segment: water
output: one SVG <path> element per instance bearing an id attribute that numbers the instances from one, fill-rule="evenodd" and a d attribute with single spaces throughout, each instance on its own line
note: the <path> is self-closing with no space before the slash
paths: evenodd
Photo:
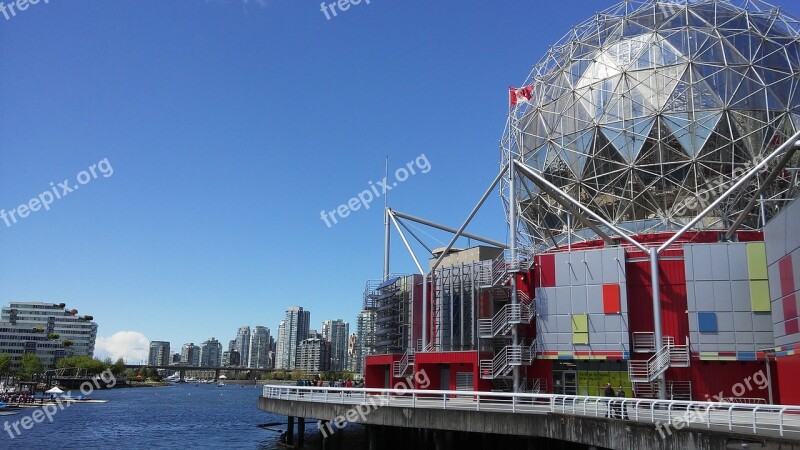
<path id="1" fill-rule="evenodd" d="M 256 427 L 260 424 L 280 422 L 284 425 L 270 427 L 285 429 L 286 418 L 258 410 L 258 397 L 262 391 L 261 387 L 230 385 L 221 388 L 211 384 L 183 384 L 167 387 L 145 388 L 129 388 L 95 391 L 91 398 L 110 400 L 102 404 L 73 404 L 54 414 L 52 423 L 45 420 L 26 431 L 19 425 L 20 434 L 12 439 L 6 430 L 0 429 L 0 449 L 38 449 L 51 447 L 63 449 L 110 448 L 195 448 L 276 449 L 280 433 Z M 363 430 L 355 426 L 346 430 L 344 439 L 351 443 L 344 448 L 361 448 Z M 319 447 L 319 433 L 315 423 L 307 423 L 307 445 L 311 448 Z M 14 416 L 0 416 L 0 426 L 6 422 L 10 425 L 39 409 L 27 408 Z"/>

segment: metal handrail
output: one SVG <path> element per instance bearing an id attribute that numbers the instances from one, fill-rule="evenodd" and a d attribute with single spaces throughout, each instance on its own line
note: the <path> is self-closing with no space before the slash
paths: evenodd
<path id="1" fill-rule="evenodd" d="M 653 381 L 659 375 L 665 371 L 669 366 L 671 359 L 671 347 L 667 346 L 663 346 L 662 348 L 646 361 L 629 361 L 629 377 L 631 382 L 646 382 Z"/>
<path id="2" fill-rule="evenodd" d="M 709 402 L 645 399 L 621 399 L 593 396 L 577 396 L 530 393 L 388 389 L 304 387 L 265 385 L 262 397 L 279 400 L 356 405 L 369 403 L 387 407 L 464 410 L 526 414 L 553 413 L 589 417 L 605 420 L 621 420 L 643 423 L 668 423 L 675 419 L 684 420 L 688 411 L 695 411 L 698 419 L 694 421 L 684 422 L 686 428 L 701 428 L 713 431 L 730 432 L 746 435 L 766 436 L 770 435 L 794 439 L 800 438 L 800 406 L 739 404 L 723 402 Z M 625 420 L 605 417 L 610 403 L 626 411 Z"/>
<path id="3" fill-rule="evenodd" d="M 394 372 L 394 377 L 402 377 L 407 372 L 408 368 L 413 366 L 415 362 L 415 350 L 412 348 L 408 348 L 404 354 L 400 361 L 396 361 L 393 366 Z"/>
<path id="4" fill-rule="evenodd" d="M 514 324 L 530 323 L 535 315 L 535 307 L 533 303 L 527 304 L 518 303 L 514 304 L 505 304 L 491 319 L 478 319 L 479 336 L 483 338 L 492 338 L 499 335 L 504 335 L 511 331 L 509 327 Z"/>

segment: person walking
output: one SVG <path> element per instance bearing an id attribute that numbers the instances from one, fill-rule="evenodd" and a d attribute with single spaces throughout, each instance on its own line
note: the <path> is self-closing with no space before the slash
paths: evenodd
<path id="1" fill-rule="evenodd" d="M 616 397 L 616 393 L 611 385 L 611 383 L 607 383 L 604 390 L 604 397 Z M 613 400 L 609 400 L 606 414 L 605 418 L 611 417 L 613 418 L 614 411 L 613 410 Z"/>
<path id="2" fill-rule="evenodd" d="M 617 411 L 618 411 L 619 418 L 624 420 L 626 417 L 626 412 L 624 406 L 624 402 L 625 401 L 621 400 L 618 405 Z M 616 393 L 616 397 L 618 398 L 622 398 L 623 399 L 627 397 L 625 392 L 622 387 L 623 386 L 619 386 L 619 388 Z"/>

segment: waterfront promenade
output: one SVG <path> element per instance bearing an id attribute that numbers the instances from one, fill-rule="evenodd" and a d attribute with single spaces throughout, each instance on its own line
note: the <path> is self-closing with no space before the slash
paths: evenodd
<path id="1" fill-rule="evenodd" d="M 732 444 L 772 443 L 787 448 L 800 449 L 800 407 L 789 406 L 636 399 L 612 399 L 599 397 L 457 391 L 327 388 L 266 385 L 260 400 L 259 409 L 289 417 L 312 418 L 334 422 L 342 418 L 362 424 L 392 427 L 521 436 L 533 438 L 546 438 L 608 448 L 724 448 Z M 610 400 L 614 402 L 611 411 L 625 410 L 625 419 L 607 418 Z M 368 413 L 359 415 L 348 412 L 359 409 Z"/>

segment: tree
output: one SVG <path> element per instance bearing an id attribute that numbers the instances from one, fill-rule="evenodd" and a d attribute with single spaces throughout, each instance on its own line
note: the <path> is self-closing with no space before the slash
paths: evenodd
<path id="1" fill-rule="evenodd" d="M 86 356 L 73 356 L 60 359 L 56 364 L 57 368 L 73 368 L 85 369 L 88 375 L 95 375 L 107 370 L 109 366 L 102 361 Z"/>
<path id="2" fill-rule="evenodd" d="M 0 354 L 0 376 L 5 376 L 10 374 L 11 370 L 11 359 L 9 353 Z"/>
<path id="3" fill-rule="evenodd" d="M 65 347 L 69 347 L 73 345 L 73 343 L 72 341 L 68 339 L 64 339 L 62 342 L 62 345 Z"/>
<path id="4" fill-rule="evenodd" d="M 44 369 L 43 364 L 41 360 L 37 355 L 29 353 L 24 355 L 21 360 L 21 376 L 27 380 L 31 380 L 35 374 L 41 373 Z"/>
<path id="5" fill-rule="evenodd" d="M 116 362 L 110 365 L 110 369 L 112 373 L 116 376 L 118 376 L 124 373 L 125 371 L 125 364 L 123 359 L 119 358 Z"/>

